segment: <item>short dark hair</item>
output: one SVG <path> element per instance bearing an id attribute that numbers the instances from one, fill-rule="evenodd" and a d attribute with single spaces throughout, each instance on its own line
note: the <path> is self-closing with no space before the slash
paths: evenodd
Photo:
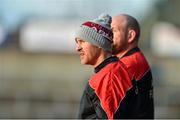
<path id="1" fill-rule="evenodd" d="M 127 28 L 129 29 L 133 29 L 136 33 L 135 40 L 136 38 L 137 42 L 140 36 L 140 26 L 138 22 L 135 18 L 131 16 L 126 14 L 121 14 L 126 17 L 127 21 Z"/>

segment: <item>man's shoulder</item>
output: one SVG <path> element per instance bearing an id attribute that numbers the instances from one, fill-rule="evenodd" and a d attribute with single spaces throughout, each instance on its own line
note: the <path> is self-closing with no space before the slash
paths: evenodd
<path id="1" fill-rule="evenodd" d="M 128 71 L 125 65 L 119 60 L 118 61 L 114 61 L 110 63 L 103 68 L 98 72 L 94 74 L 91 78 L 92 79 L 104 79 L 106 77 L 112 77 L 110 76 L 116 74 L 121 75 L 129 73 L 128 72 Z"/>
<path id="2" fill-rule="evenodd" d="M 122 62 L 126 65 L 135 66 L 140 63 L 141 64 L 148 64 L 147 60 L 142 52 L 143 51 L 140 51 L 136 52 L 130 55 L 122 57 L 120 60 Z"/>
<path id="3" fill-rule="evenodd" d="M 144 55 L 141 51 L 137 51 L 139 52 L 136 52 L 130 55 L 124 57 L 119 60 L 124 63 L 128 70 L 130 74 L 131 74 L 137 79 L 139 79 L 146 73 L 150 70 L 150 68 L 149 64 Z"/>
<path id="4" fill-rule="evenodd" d="M 121 69 L 126 69 L 125 65 L 124 64 L 122 61 L 118 60 L 119 61 L 115 61 L 110 63 L 106 66 L 104 68 L 102 71 L 104 74 L 112 72 L 112 73 L 116 71 L 119 71 Z M 102 74 L 102 73 L 101 72 L 101 74 Z"/>

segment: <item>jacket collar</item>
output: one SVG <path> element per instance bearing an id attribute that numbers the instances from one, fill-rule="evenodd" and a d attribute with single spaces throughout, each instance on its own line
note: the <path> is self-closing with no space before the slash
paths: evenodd
<path id="1" fill-rule="evenodd" d="M 94 72 L 97 73 L 98 72 L 104 67 L 108 64 L 112 62 L 120 60 L 117 58 L 119 57 L 113 56 L 110 57 L 106 59 L 96 67 L 95 66 Z"/>
<path id="2" fill-rule="evenodd" d="M 120 58 L 122 58 L 133 54 L 140 51 L 141 50 L 137 47 L 135 47 L 130 50 L 125 54 Z"/>

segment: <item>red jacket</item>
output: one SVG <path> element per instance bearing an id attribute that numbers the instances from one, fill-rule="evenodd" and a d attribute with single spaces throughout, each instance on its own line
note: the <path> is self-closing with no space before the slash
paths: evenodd
<path id="1" fill-rule="evenodd" d="M 126 106 L 127 112 L 128 113 L 125 113 L 123 118 L 149 118 L 153 119 L 154 117 L 154 105 L 153 92 L 152 75 L 150 67 L 145 57 L 141 51 L 137 46 L 126 53 L 120 60 L 126 66 L 127 70 L 130 75 L 132 82 L 133 87 L 127 93 L 125 98 L 122 102 L 120 107 L 121 107 L 124 109 L 122 106 Z M 123 112 L 120 112 L 119 116 L 121 116 L 121 113 Z"/>
<path id="2" fill-rule="evenodd" d="M 117 118 L 115 119 L 124 118 L 153 118 L 154 113 L 152 93 L 152 78 L 149 67 L 145 59 L 139 50 L 134 50 L 134 49 L 129 52 L 120 60 L 116 57 L 111 57 L 103 62 L 97 67 L 95 69 L 95 73 L 90 79 L 85 89 L 81 100 L 79 114 L 79 118 L 107 118 L 112 119 Z M 142 63 L 138 64 L 141 60 Z M 141 67 L 137 66 L 141 64 Z"/>

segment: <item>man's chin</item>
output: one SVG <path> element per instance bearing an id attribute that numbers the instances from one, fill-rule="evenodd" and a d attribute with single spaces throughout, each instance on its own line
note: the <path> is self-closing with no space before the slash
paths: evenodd
<path id="1" fill-rule="evenodd" d="M 88 63 L 85 61 L 81 60 L 81 64 L 86 65 Z"/>
<path id="2" fill-rule="evenodd" d="M 114 45 L 112 48 L 112 53 L 113 55 L 117 53 L 117 50 Z"/>
<path id="3" fill-rule="evenodd" d="M 112 50 L 112 54 L 115 55 L 117 55 L 119 52 L 120 51 Z"/>

